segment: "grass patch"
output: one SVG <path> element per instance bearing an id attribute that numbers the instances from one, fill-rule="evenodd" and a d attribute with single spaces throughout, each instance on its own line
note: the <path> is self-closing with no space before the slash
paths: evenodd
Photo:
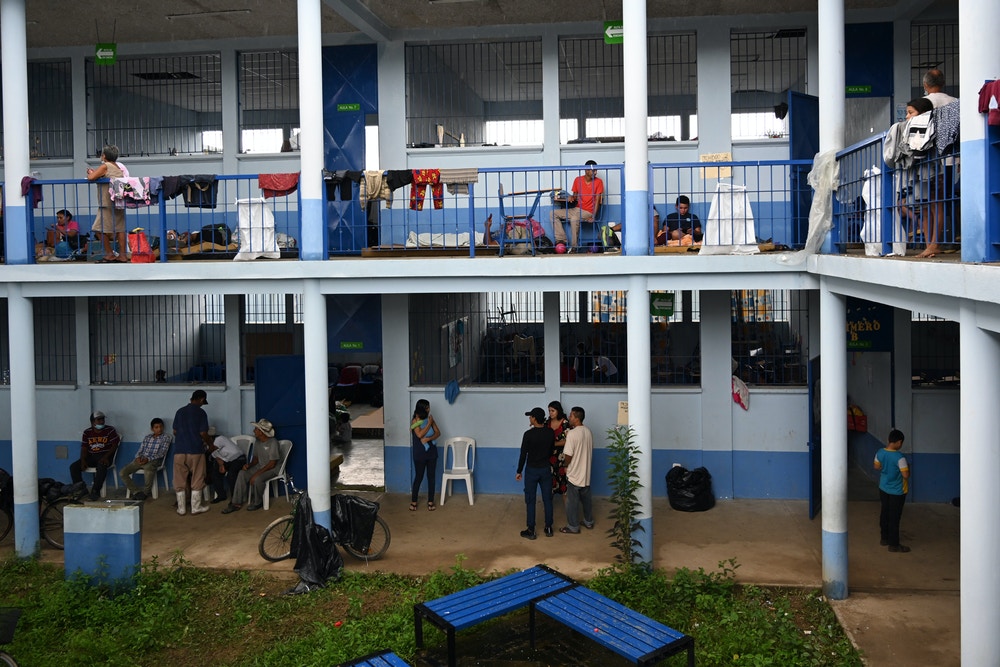
<path id="1" fill-rule="evenodd" d="M 291 583 L 262 573 L 209 571 L 192 567 L 178 554 L 166 565 L 155 561 L 144 566 L 132 589 L 116 594 L 81 580 L 64 581 L 62 569 L 34 561 L 8 560 L 0 563 L 0 606 L 17 606 L 25 609 L 12 645 L 5 647 L 23 666 L 66 667 L 84 664 L 170 666 L 332 665 L 389 647 L 412 663 L 420 661 L 413 634 L 413 604 L 461 590 L 484 580 L 479 573 L 463 568 L 461 556 L 452 568 L 422 577 L 345 570 L 341 580 L 308 595 L 284 596 Z M 740 586 L 734 583 L 735 562 L 728 561 L 716 572 L 680 570 L 674 577 L 640 567 L 617 566 L 603 571 L 587 585 L 624 604 L 695 637 L 698 665 L 861 665 L 860 659 L 818 591 Z M 522 660 L 528 655 L 524 614 L 498 620 L 458 636 L 464 664 L 501 664 L 505 660 Z M 426 653 L 438 660 L 445 658 L 444 635 L 425 623 Z M 587 643 L 561 630 L 562 649 L 550 642 L 543 648 L 567 656 Z M 594 658 L 593 666 L 618 664 L 609 659 Z"/>

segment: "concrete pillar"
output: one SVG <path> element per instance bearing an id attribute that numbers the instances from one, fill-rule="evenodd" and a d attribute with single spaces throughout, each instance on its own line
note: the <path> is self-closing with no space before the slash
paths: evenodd
<path id="1" fill-rule="evenodd" d="M 819 70 L 822 74 L 819 78 L 819 89 L 820 151 L 839 150 L 844 147 L 846 84 L 845 63 L 844 0 L 819 0 L 818 11 L 818 22 L 819 28 L 818 51 Z"/>
<path id="2" fill-rule="evenodd" d="M 701 414 L 702 430 L 703 464 L 713 475 L 713 490 L 718 498 L 730 498 L 734 497 L 733 452 L 733 435 L 731 379 L 732 375 L 731 296 L 728 290 L 700 291 L 701 324 L 700 329 L 700 349 L 702 408 Z"/>
<path id="3" fill-rule="evenodd" d="M 558 34 L 554 32 L 548 32 L 542 36 L 542 94 L 543 138 L 544 136 L 542 161 L 542 165 L 559 165 L 561 160 L 560 127 Z"/>
<path id="4" fill-rule="evenodd" d="M 327 259 L 326 236 L 323 226 L 323 191 L 322 171 L 324 166 L 323 115 L 322 41 L 321 26 L 321 0 L 298 0 L 299 89 L 301 174 L 300 178 L 301 256 L 302 260 L 323 260 Z"/>
<path id="5" fill-rule="evenodd" d="M 825 279 L 821 282 L 820 297 L 821 334 L 820 339 L 821 431 L 821 491 L 823 592 L 831 599 L 845 599 L 848 595 L 847 473 L 847 425 L 846 421 L 847 391 L 846 297 L 829 291 Z"/>
<path id="6" fill-rule="evenodd" d="M 978 93 L 985 80 L 995 79 L 1000 73 L 1000 52 L 991 39 L 983 39 L 983 27 L 1000 25 L 1000 3 L 963 0 L 959 3 L 959 50 L 961 54 L 961 72 L 944 72 L 952 83 L 958 82 L 963 102 L 961 110 L 961 155 L 962 177 L 960 202 L 962 235 L 962 260 L 966 262 L 996 261 L 996 254 L 990 242 L 998 239 L 988 237 L 987 231 L 990 227 L 986 214 L 986 205 L 990 195 L 986 179 L 987 142 L 984 116 L 978 112 Z"/>
<path id="7" fill-rule="evenodd" d="M 560 344 L 560 292 L 544 292 L 543 297 L 544 340 L 557 342 L 548 349 L 555 350 L 555 354 L 550 353 L 544 355 L 544 383 L 546 394 L 559 393 L 561 389 L 561 382 L 560 367 L 562 350 Z"/>
<path id="8" fill-rule="evenodd" d="M 303 334 L 305 367 L 307 470 L 308 488 L 316 523 L 331 528 L 330 477 L 329 461 L 330 451 L 330 427 L 329 423 L 327 311 L 325 295 L 321 293 L 318 279 L 305 279 L 303 289 Z"/>
<path id="9" fill-rule="evenodd" d="M 20 188 L 21 179 L 30 173 L 28 118 L 26 35 L 25 0 L 4 0 L 0 5 L 0 61 L 2 65 L 2 85 L 4 140 L 3 152 L 5 185 L 3 192 L 5 206 L 4 217 L 6 250 L 4 254 L 6 264 L 29 264 L 34 262 L 33 234 L 27 227 L 27 205 Z"/>
<path id="10" fill-rule="evenodd" d="M 628 255 L 650 255 L 650 240 L 651 218 L 649 214 L 647 99 L 647 56 L 646 1 L 623 2 L 623 48 L 625 131 L 625 166 L 624 227 L 623 252 Z M 648 355 L 645 364 L 648 372 Z"/>
<path id="11" fill-rule="evenodd" d="M 31 300 L 23 297 L 20 283 L 11 283 L 8 287 L 8 313 L 11 348 L 17 352 L 10 355 L 10 422 L 12 437 L 12 472 L 14 483 L 15 550 L 18 557 L 25 558 L 35 556 L 39 550 L 39 509 L 37 485 L 38 473 L 36 417 L 34 336 L 33 309 Z"/>
<path id="12" fill-rule="evenodd" d="M 241 108 L 238 89 L 239 73 L 238 57 L 236 51 L 230 47 L 220 51 L 221 81 L 221 114 L 222 118 L 223 166 L 224 174 L 235 174 L 239 172 L 239 164 L 238 157 L 240 149 L 240 118 Z"/>
<path id="13" fill-rule="evenodd" d="M 960 424 L 960 469 L 962 509 L 960 522 L 961 544 L 960 555 L 961 589 L 961 665 L 1000 665 L 1000 610 L 1000 571 L 996 566 L 1000 536 L 1000 524 L 994 512 L 1000 501 L 1000 486 L 996 483 L 1000 470 L 1000 450 L 995 443 L 1000 427 L 1000 386 L 996 381 L 996 372 L 1000 365 L 1000 336 L 977 327 L 976 305 L 964 300 L 960 307 L 961 385 Z"/>
<path id="14" fill-rule="evenodd" d="M 628 380 L 629 424 L 632 428 L 639 451 L 637 471 L 641 486 L 637 493 L 639 504 L 639 514 L 637 518 L 642 529 L 633 535 L 639 543 L 636 553 L 638 560 L 652 565 L 653 557 L 652 495 L 653 484 L 652 463 L 651 369 L 650 362 L 651 348 L 650 337 L 649 292 L 646 275 L 630 277 L 627 297 L 628 313 L 626 328 L 628 356 L 627 360 Z"/>
<path id="15" fill-rule="evenodd" d="M 384 454 L 386 491 L 393 493 L 409 492 L 411 484 L 412 458 L 410 447 L 409 417 L 413 409 L 410 403 L 411 371 L 408 294 L 383 294 L 381 298 L 382 336 L 382 355 L 384 379 Z"/>

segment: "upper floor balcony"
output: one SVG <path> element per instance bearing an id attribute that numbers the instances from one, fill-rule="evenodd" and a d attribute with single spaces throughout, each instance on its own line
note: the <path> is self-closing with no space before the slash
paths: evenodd
<path id="1" fill-rule="evenodd" d="M 304 216 L 298 174 L 141 176 L 133 188 L 82 179 L 35 180 L 28 190 L 27 226 L 34 262 L 159 261 L 319 257 L 464 257 L 559 254 L 563 252 L 619 254 L 630 234 L 640 234 L 648 255 L 747 254 L 804 248 L 814 192 L 807 179 L 813 163 L 807 159 L 736 162 L 657 163 L 648 166 L 649 197 L 642 216 L 626 219 L 624 211 L 625 172 L 621 163 L 573 167 L 488 167 L 324 173 L 321 220 Z M 988 262 L 997 259 L 1000 131 L 990 127 L 987 139 L 987 225 L 981 230 L 963 229 L 961 218 L 961 161 L 956 144 L 943 153 L 933 149 L 910 165 L 887 166 L 884 157 L 885 133 L 838 152 L 839 186 L 833 196 L 833 221 L 826 252 L 949 258 Z M 988 238 L 986 257 L 962 257 L 962 234 Z M 109 187 L 116 193 L 110 210 L 100 203 Z M 308 239 L 320 239 L 320 248 L 303 247 Z"/>

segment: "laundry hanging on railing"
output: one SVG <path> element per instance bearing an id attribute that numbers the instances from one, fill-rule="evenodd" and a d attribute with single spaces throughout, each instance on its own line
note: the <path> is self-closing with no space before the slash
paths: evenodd
<path id="1" fill-rule="evenodd" d="M 344 202 L 352 200 L 352 183 L 360 184 L 364 175 L 362 171 L 356 170 L 338 170 L 334 172 L 324 170 L 323 175 L 326 191 L 328 201 L 336 201 L 339 194 L 339 200 Z"/>
<path id="2" fill-rule="evenodd" d="M 273 174 L 258 174 L 258 187 L 262 190 L 264 199 L 281 196 L 286 196 L 293 193 L 297 190 L 299 178 L 299 173 L 275 173 Z"/>
<path id="3" fill-rule="evenodd" d="M 146 207 L 150 206 L 155 200 L 154 196 L 155 192 L 152 188 L 150 177 L 123 177 L 123 178 L 110 178 L 110 196 L 115 208 L 122 209 L 130 209 Z"/>
<path id="4" fill-rule="evenodd" d="M 409 205 L 410 209 L 419 211 L 423 210 L 424 201 L 426 194 L 426 186 L 430 185 L 432 193 L 434 209 L 444 209 L 443 192 L 443 187 L 440 177 L 440 170 L 436 169 L 419 169 L 412 172 L 413 180 L 413 184 L 411 188 L 410 203 Z"/>
<path id="5" fill-rule="evenodd" d="M 208 208 L 213 209 L 217 208 L 218 181 L 215 175 L 194 175 L 183 189 L 183 194 L 186 208 Z"/>
<path id="6" fill-rule="evenodd" d="M 466 169 L 440 169 L 440 182 L 446 185 L 449 193 L 455 195 L 460 194 L 469 195 L 469 184 L 478 182 L 479 173 L 477 168 L 470 168 Z"/>

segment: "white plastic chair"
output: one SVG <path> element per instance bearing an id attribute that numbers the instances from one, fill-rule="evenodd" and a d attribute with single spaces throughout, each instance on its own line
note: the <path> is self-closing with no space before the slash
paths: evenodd
<path id="1" fill-rule="evenodd" d="M 253 444 L 256 439 L 254 435 L 248 435 L 245 434 L 241 435 L 233 436 L 229 439 L 240 449 L 249 463 L 250 457 L 250 451 Z"/>
<path id="2" fill-rule="evenodd" d="M 119 488 L 119 484 L 118 479 L 116 463 L 118 453 L 121 448 L 120 446 L 115 451 L 111 465 L 108 468 L 108 476 L 102 486 L 100 493 L 101 497 L 105 498 L 107 495 L 108 479 L 113 480 L 116 490 Z M 83 473 L 90 473 L 96 475 L 96 467 L 81 468 Z"/>
<path id="3" fill-rule="evenodd" d="M 440 505 L 445 503 L 446 495 L 452 495 L 451 484 L 453 480 L 465 480 L 470 505 L 474 505 L 473 474 L 475 459 L 476 440 L 469 437 L 459 436 L 446 439 L 443 462 L 445 467 L 443 471 L 442 478 Z M 449 451 L 451 455 L 451 465 L 449 468 Z"/>
<path id="4" fill-rule="evenodd" d="M 286 468 L 287 462 L 292 446 L 292 442 L 288 440 L 279 440 L 279 445 L 280 461 L 278 474 L 267 481 L 265 485 L 263 504 L 264 509 L 268 510 L 270 506 L 270 500 L 272 489 L 272 483 L 280 482 L 284 484 L 286 499 L 291 502 L 290 496 L 288 490 L 288 480 L 286 474 Z M 276 498 L 278 494 L 277 484 L 273 488 Z"/>
<path id="5" fill-rule="evenodd" d="M 162 474 L 164 486 L 165 489 L 169 489 L 169 483 L 166 465 L 167 460 L 169 457 L 169 450 L 167 455 L 165 455 L 161 463 L 153 473 L 152 496 L 154 500 L 158 498 L 158 485 L 157 474 Z M 132 473 L 135 474 L 142 474 L 145 478 L 145 470 L 141 468 Z M 126 498 L 131 498 L 131 492 L 127 489 L 126 492 Z"/>

